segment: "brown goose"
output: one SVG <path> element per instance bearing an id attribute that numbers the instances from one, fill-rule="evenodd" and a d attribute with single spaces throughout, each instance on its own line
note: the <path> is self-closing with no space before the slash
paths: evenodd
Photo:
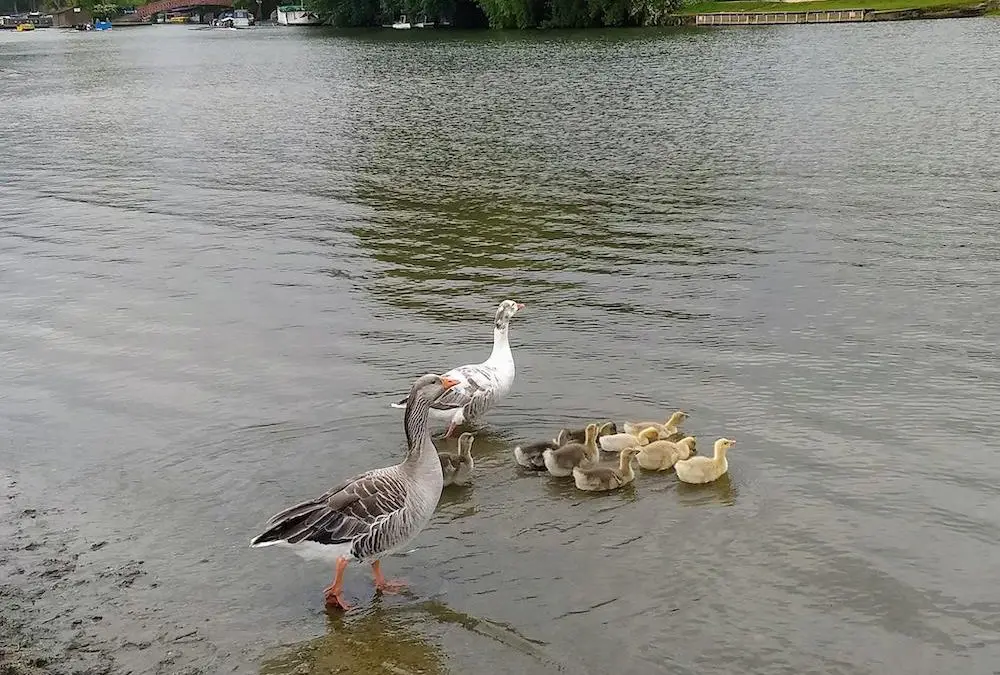
<path id="1" fill-rule="evenodd" d="M 456 384 L 457 380 L 429 373 L 417 379 L 411 388 L 404 415 L 404 425 L 408 447 L 407 455 L 401 463 L 364 472 L 346 480 L 320 496 L 283 510 L 269 520 L 264 531 L 250 541 L 250 546 L 255 548 L 275 545 L 290 548 L 303 558 L 325 561 L 335 565 L 335 576 L 332 584 L 324 590 L 327 606 L 350 609 L 342 595 L 344 571 L 351 562 L 371 563 L 376 589 L 390 592 L 404 587 L 401 581 L 387 581 L 381 573 L 380 559 L 404 549 L 428 523 L 439 501 L 443 480 L 440 463 L 428 429 L 429 409 L 435 400 Z"/>

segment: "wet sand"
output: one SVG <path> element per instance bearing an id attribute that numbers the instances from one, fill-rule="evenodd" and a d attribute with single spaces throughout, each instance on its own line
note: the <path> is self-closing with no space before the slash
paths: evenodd
<path id="1" fill-rule="evenodd" d="M 144 601 L 143 592 L 159 584 L 141 559 L 113 560 L 101 553 L 109 545 L 106 540 L 88 541 L 73 528 L 59 525 L 64 509 L 48 506 L 43 499 L 28 498 L 12 474 L 0 478 L 3 489 L 0 505 L 0 597 L 4 610 L 0 619 L 0 672 L 4 675 L 111 675 L 121 673 L 179 673 L 194 675 L 233 671 L 231 659 L 223 669 L 217 649 L 203 637 L 196 626 L 178 624 L 163 617 L 157 607 Z"/>
<path id="2" fill-rule="evenodd" d="M 324 634 L 312 639 L 284 645 L 267 645 L 264 658 L 228 651 L 211 640 L 192 615 L 190 623 L 173 622 L 147 593 L 161 584 L 143 560 L 108 556 L 109 541 L 86 539 L 76 528 L 59 525 L 66 512 L 25 496 L 25 490 L 10 473 L 0 476 L 3 489 L 0 505 L 0 621 L 0 675 L 205 675 L 219 673 L 259 673 L 263 675 L 355 674 L 428 675 L 448 672 L 449 657 L 440 645 L 452 642 L 475 646 L 476 653 L 503 652 L 504 665 L 493 669 L 499 673 L 550 673 L 560 669 L 513 629 L 457 612 L 433 598 L 409 598 L 388 607 L 373 606 L 347 617 L 339 612 L 328 612 Z"/>

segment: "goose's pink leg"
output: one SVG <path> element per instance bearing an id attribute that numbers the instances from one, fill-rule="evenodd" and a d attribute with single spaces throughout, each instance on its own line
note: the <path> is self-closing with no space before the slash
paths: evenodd
<path id="1" fill-rule="evenodd" d="M 348 558 L 341 557 L 337 559 L 334 580 L 332 584 L 324 590 L 326 605 L 329 608 L 334 609 L 338 608 L 344 611 L 348 611 L 351 607 L 343 600 L 342 591 L 344 573 L 348 565 Z"/>
<path id="2" fill-rule="evenodd" d="M 376 561 L 372 563 L 372 568 L 376 589 L 381 592 L 390 593 L 395 593 L 405 589 L 407 585 L 405 581 L 401 580 L 386 580 L 381 571 L 380 561 Z"/>

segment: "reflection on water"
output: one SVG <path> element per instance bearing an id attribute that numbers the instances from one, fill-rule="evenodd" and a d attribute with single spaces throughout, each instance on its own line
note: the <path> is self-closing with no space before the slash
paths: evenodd
<path id="1" fill-rule="evenodd" d="M 734 506 L 739 492 L 737 486 L 733 484 L 731 474 L 728 472 L 717 480 L 707 484 L 701 485 L 688 484 L 678 480 L 676 482 L 676 488 L 679 505 L 695 507 L 715 504 L 725 506 Z"/>
<path id="2" fill-rule="evenodd" d="M 661 144 L 690 143 L 659 99 L 654 108 L 640 92 L 649 72 L 627 88 L 633 94 L 608 107 L 621 91 L 614 78 L 589 78 L 585 61 L 550 51 L 550 44 L 534 45 L 570 71 L 559 70 L 560 92 L 575 91 L 569 101 L 539 93 L 553 85 L 542 75 L 526 72 L 476 78 L 470 74 L 508 51 L 510 44 L 461 43 L 427 50 L 416 73 L 358 93 L 372 110 L 393 110 L 393 119 L 377 118 L 360 132 L 366 142 L 365 169 L 355 185 L 355 198 L 373 209 L 372 217 L 349 228 L 366 252 L 383 264 L 367 289 L 385 303 L 420 314 L 450 318 L 457 309 L 470 316 L 473 309 L 513 294 L 527 301 L 588 297 L 604 273 L 628 279 L 633 291 L 629 299 L 594 293 L 593 306 L 624 316 L 646 309 L 639 297 L 657 280 L 678 280 L 712 274 L 716 264 L 751 264 L 750 255 L 760 252 L 755 242 L 716 236 L 716 228 L 691 227 L 692 214 L 711 205 L 705 193 L 716 173 L 702 170 L 695 177 L 682 154 L 635 167 L 622 155 L 618 164 L 604 161 L 600 154 L 622 133 L 622 142 L 632 141 L 635 130 L 661 127 Z M 620 46 L 626 53 L 648 47 L 649 36 L 622 35 Z M 680 82 L 690 92 L 674 92 L 667 104 L 698 93 L 695 82 Z M 502 119 L 503 110 L 517 110 L 518 126 L 510 129 Z M 391 64 L 409 72 L 406 58 Z M 663 303 L 680 320 L 686 313 Z M 452 96 L 429 95 L 422 87 L 434 92 L 449 91 Z M 528 40 L 526 58 L 537 59 Z"/>
<path id="3" fill-rule="evenodd" d="M 414 612 L 377 609 L 359 618 L 349 621 L 339 618 L 330 620 L 327 635 L 296 646 L 264 660 L 260 670 L 261 675 L 299 675 L 303 673 L 382 673 L 400 675 L 415 673 L 437 674 L 446 672 L 445 651 L 414 629 L 415 620 Z"/>
<path id="4" fill-rule="evenodd" d="M 514 295 L 529 301 L 544 296 L 576 297 L 587 293 L 589 275 L 606 274 L 629 278 L 636 291 L 656 280 L 693 279 L 693 266 L 708 266 L 698 272 L 710 275 L 714 264 L 729 264 L 759 251 L 747 246 L 733 246 L 678 225 L 676 229 L 649 229 L 647 223 L 634 223 L 636 210 L 579 210 L 559 204 L 529 204 L 519 195 L 474 195 L 477 185 L 466 185 L 463 190 L 471 193 L 453 202 L 454 197 L 430 198 L 417 209 L 414 204 L 400 203 L 396 192 L 358 187 L 358 197 L 375 209 L 375 216 L 350 230 L 373 258 L 386 264 L 368 289 L 384 301 L 402 309 L 447 316 L 457 308 L 471 310 L 473 298 L 488 301 Z M 594 297 L 595 306 L 620 314 L 631 314 L 648 309 L 641 301 Z M 423 182 L 438 178 L 431 172 L 413 179 Z M 450 160 L 459 165 L 467 158 L 459 153 Z M 674 309 L 673 319 L 684 319 L 687 313 Z M 386 161 L 385 171 L 398 164 L 398 158 Z M 507 185 L 511 178 L 496 179 Z"/>
<path id="5" fill-rule="evenodd" d="M 473 484 L 459 485 L 453 484 L 444 489 L 439 502 L 438 513 L 449 515 L 454 519 L 471 516 L 476 513 L 476 508 L 473 500 L 474 488 Z"/>
<path id="6" fill-rule="evenodd" d="M 359 616 L 332 616 L 328 619 L 326 635 L 272 652 L 261 664 L 260 675 L 301 675 L 305 673 L 330 673 L 406 675 L 450 673 L 455 671 L 454 657 L 466 652 L 470 643 L 484 650 L 500 647 L 511 650 L 530 659 L 535 665 L 556 666 L 544 652 L 544 644 L 521 636 L 510 627 L 463 614 L 438 601 L 424 599 L 402 607 L 386 608 L 375 606 Z"/>

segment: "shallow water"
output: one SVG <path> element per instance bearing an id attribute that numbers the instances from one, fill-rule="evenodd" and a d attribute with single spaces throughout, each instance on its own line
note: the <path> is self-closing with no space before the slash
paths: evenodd
<path id="1" fill-rule="evenodd" d="M 302 663 L 380 673 L 384 663 L 431 672 L 804 673 L 993 673 L 1000 664 L 996 412 L 1000 399 L 997 212 L 1000 205 L 1000 128 L 993 124 L 1000 88 L 1000 22 L 975 20 L 704 30 L 505 34 L 338 33 L 272 28 L 238 32 L 152 26 L 97 34 L 0 32 L 0 117 L 12 142 L 0 154 L 0 335 L 3 339 L 0 441 L 28 498 L 60 509 L 60 525 L 110 543 L 87 556 L 105 565 L 139 557 L 158 582 L 128 596 L 138 615 L 199 628 L 213 647 L 213 671 L 293 673 Z M 367 569 L 349 571 L 346 594 L 360 610 L 329 622 L 320 607 L 330 571 L 281 551 L 249 551 L 246 543 L 271 514 L 355 471 L 394 462 L 404 449 L 399 412 L 387 407 L 423 372 L 486 358 L 494 306 L 506 296 L 527 304 L 511 326 L 518 382 L 474 444 L 478 471 L 472 488 L 446 490 L 436 517 L 409 554 L 386 562 L 387 573 L 411 580 L 412 596 L 372 599 Z M 644 475 L 621 492 L 595 496 L 513 465 L 511 444 L 596 418 L 657 417 L 684 408 L 705 453 L 719 435 L 737 439 L 726 478 L 704 488 L 679 485 L 673 475 Z"/>

